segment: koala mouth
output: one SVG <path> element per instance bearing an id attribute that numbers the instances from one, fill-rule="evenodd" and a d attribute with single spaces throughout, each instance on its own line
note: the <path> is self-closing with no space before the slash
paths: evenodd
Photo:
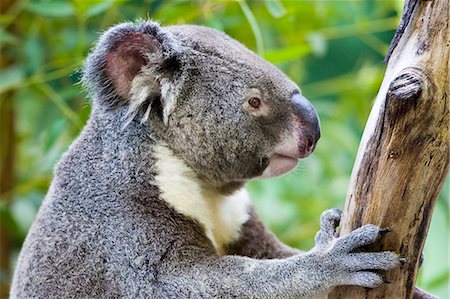
<path id="1" fill-rule="evenodd" d="M 315 145 L 309 146 L 306 144 L 294 142 L 293 143 L 292 139 L 287 142 L 282 142 L 275 150 L 273 154 L 268 157 L 269 161 L 268 165 L 263 172 L 260 178 L 266 178 L 275 177 L 286 173 L 292 170 L 297 166 L 299 159 L 305 158 L 311 154 L 315 147 Z"/>
<path id="2" fill-rule="evenodd" d="M 261 178 L 265 178 L 278 176 L 286 173 L 294 169 L 297 165 L 299 160 L 298 159 L 293 157 L 275 153 L 269 159 L 269 164 L 262 174 Z"/>

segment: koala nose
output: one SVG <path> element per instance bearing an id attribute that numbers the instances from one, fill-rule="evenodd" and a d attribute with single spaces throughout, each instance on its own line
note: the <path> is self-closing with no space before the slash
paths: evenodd
<path id="1" fill-rule="evenodd" d="M 306 150 L 307 154 L 311 153 L 315 149 L 316 144 L 320 137 L 320 128 L 319 119 L 316 111 L 312 104 L 302 95 L 296 92 L 291 98 L 292 103 L 295 116 L 297 117 L 301 127 L 302 134 L 306 140 Z"/>

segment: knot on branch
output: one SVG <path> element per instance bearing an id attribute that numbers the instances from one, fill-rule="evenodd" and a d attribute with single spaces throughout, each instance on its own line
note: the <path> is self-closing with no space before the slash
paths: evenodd
<path id="1" fill-rule="evenodd" d="M 386 156 L 392 161 L 418 152 L 420 148 L 427 146 L 430 142 L 436 138 L 436 127 L 439 116 L 436 105 L 438 101 L 434 98 L 436 87 L 431 79 L 424 70 L 416 67 L 410 67 L 403 70 L 391 83 L 387 92 L 382 128 L 382 132 L 387 143 L 382 147 L 386 148 Z"/>
<path id="2" fill-rule="evenodd" d="M 420 69 L 416 68 L 406 68 L 392 81 L 389 87 L 387 95 L 388 99 L 397 100 L 417 100 L 420 96 L 422 92 L 424 84 L 427 79 L 425 74 Z"/>
<path id="3" fill-rule="evenodd" d="M 433 84 L 427 74 L 422 69 L 415 67 L 410 67 L 404 69 L 391 83 L 387 92 L 386 107 L 390 122 L 395 122 L 397 121 L 410 111 L 414 110 L 417 118 L 420 115 L 430 115 L 430 111 L 428 111 L 432 104 L 432 100 L 434 92 Z"/>

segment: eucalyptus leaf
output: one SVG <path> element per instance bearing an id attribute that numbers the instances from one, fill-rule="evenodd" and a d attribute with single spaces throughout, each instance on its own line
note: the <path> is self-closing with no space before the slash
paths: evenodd
<path id="1" fill-rule="evenodd" d="M 9 32 L 4 30 L 5 29 L 0 27 L 0 43 L 4 43 L 17 44 L 19 41 L 18 37 L 13 34 Z"/>
<path id="2" fill-rule="evenodd" d="M 25 73 L 24 69 L 22 65 L 15 65 L 3 70 L 0 73 L 0 93 L 4 92 L 12 88 L 14 88 L 20 86 L 23 82 L 25 78 Z"/>
<path id="3" fill-rule="evenodd" d="M 45 50 L 45 45 L 39 37 L 33 34 L 27 38 L 25 44 L 25 48 L 26 64 L 28 72 L 35 73 L 44 64 L 46 51 Z"/>
<path id="4" fill-rule="evenodd" d="M 66 1 L 52 1 L 48 2 L 31 2 L 26 8 L 27 11 L 40 15 L 50 17 L 66 17 L 75 15 L 75 10 L 73 6 L 70 2 Z"/>
<path id="5" fill-rule="evenodd" d="M 303 57 L 310 53 L 311 52 L 311 48 L 309 45 L 305 44 L 300 44 L 300 45 L 288 47 L 281 49 L 274 50 L 270 51 L 266 51 L 264 55 L 264 58 L 272 62 L 273 63 L 281 63 L 286 62 Z"/>
<path id="6" fill-rule="evenodd" d="M 281 1 L 277 0 L 265 0 L 264 2 L 268 11 L 273 17 L 278 18 L 283 17 L 285 14 L 286 16 L 286 10 Z"/>
<path id="7" fill-rule="evenodd" d="M 90 6 L 86 14 L 87 17 L 91 17 L 96 16 L 104 12 L 112 6 L 117 1 L 113 1 L 112 0 L 108 1 L 104 1 L 100 3 Z"/>

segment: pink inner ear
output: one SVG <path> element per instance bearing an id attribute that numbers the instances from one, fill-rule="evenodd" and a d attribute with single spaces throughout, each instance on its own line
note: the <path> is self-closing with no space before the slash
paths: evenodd
<path id="1" fill-rule="evenodd" d="M 115 49 L 111 52 L 107 54 L 106 61 L 106 73 L 111 80 L 114 88 L 117 94 L 124 99 L 128 98 L 131 87 L 131 83 L 134 78 L 147 61 L 146 54 L 154 53 L 161 50 L 161 44 L 152 36 L 139 33 L 132 33 L 117 42 Z"/>

